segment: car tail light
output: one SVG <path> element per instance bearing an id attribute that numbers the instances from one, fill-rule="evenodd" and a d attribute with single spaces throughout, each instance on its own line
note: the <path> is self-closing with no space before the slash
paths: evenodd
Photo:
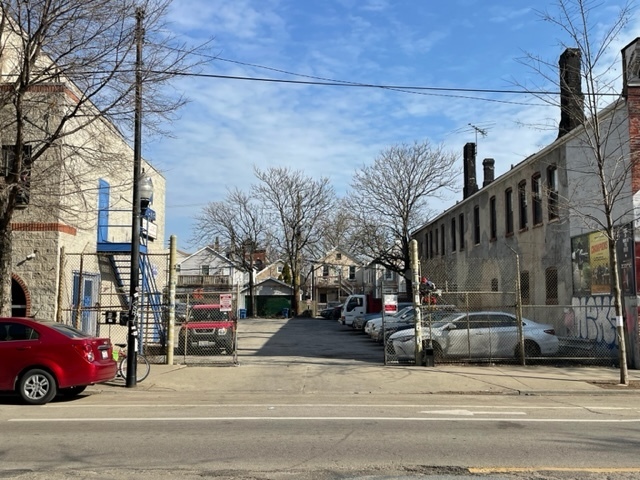
<path id="1" fill-rule="evenodd" d="M 543 331 L 545 332 L 544 333 L 550 334 L 551 335 L 555 335 L 555 330 L 553 329 L 547 329 Z"/>
<path id="2" fill-rule="evenodd" d="M 89 362 L 93 362 L 95 360 L 95 356 L 92 348 L 90 344 L 84 343 L 79 345 L 74 345 L 74 346 L 78 351 L 83 358 Z"/>

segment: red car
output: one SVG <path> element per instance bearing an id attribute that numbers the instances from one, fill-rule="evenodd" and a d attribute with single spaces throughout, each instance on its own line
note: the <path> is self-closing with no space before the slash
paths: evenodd
<path id="1" fill-rule="evenodd" d="M 236 344 L 235 340 L 236 324 L 234 319 L 229 312 L 221 310 L 221 304 L 199 304 L 191 307 L 186 320 L 180 327 L 177 352 L 179 355 L 188 354 L 202 354 L 209 350 L 217 354 L 224 352 L 228 355 L 234 352 Z"/>
<path id="2" fill-rule="evenodd" d="M 68 397 L 78 396 L 89 385 L 111 380 L 116 377 L 117 365 L 113 357 L 113 349 L 110 339 L 93 337 L 70 326 L 55 322 L 35 320 L 27 318 L 0 318 L 0 391 L 16 391 L 26 403 L 40 405 L 49 402 L 58 394 Z"/>

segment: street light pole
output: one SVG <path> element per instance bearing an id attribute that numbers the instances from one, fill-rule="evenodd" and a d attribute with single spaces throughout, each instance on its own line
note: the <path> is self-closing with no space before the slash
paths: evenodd
<path id="1" fill-rule="evenodd" d="M 142 101 L 142 76 L 141 72 L 142 58 L 143 30 L 142 23 L 144 15 L 142 8 L 136 8 L 136 58 L 134 139 L 132 220 L 130 283 L 127 347 L 127 370 L 125 384 L 127 388 L 135 387 L 137 382 L 137 344 L 138 336 L 137 325 L 139 294 L 139 276 L 141 205 L 139 184 L 141 176 L 141 133 Z"/>

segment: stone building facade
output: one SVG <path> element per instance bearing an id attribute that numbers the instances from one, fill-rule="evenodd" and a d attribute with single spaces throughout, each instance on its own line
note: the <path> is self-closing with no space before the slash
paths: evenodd
<path id="1" fill-rule="evenodd" d="M 611 351 L 617 350 L 616 326 L 606 241 L 601 232 L 604 221 L 601 189 L 594 160 L 593 144 L 589 142 L 594 126 L 583 114 L 579 58 L 572 48 L 561 56 L 561 119 L 558 139 L 540 151 L 516 164 L 507 172 L 495 179 L 493 158 L 483 159 L 484 180 L 481 187 L 476 184 L 475 144 L 467 144 L 464 149 L 465 178 L 463 199 L 415 231 L 413 236 L 418 242 L 423 272 L 446 292 L 476 292 L 469 306 L 476 309 L 513 308 L 516 290 L 520 293 L 523 305 L 523 315 L 553 325 L 559 335 L 586 340 Z M 640 57 L 640 39 L 636 39 L 623 50 L 625 78 L 622 96 L 598 113 L 600 132 L 606 140 L 602 144 L 607 167 L 604 176 L 615 180 L 608 185 L 615 190 L 616 197 L 612 213 L 618 233 L 616 248 L 623 285 L 624 321 L 629 364 L 640 369 L 640 344 L 638 318 L 640 227 L 638 220 L 640 199 L 640 80 L 636 58 Z M 461 299 L 459 293 L 448 298 Z"/>

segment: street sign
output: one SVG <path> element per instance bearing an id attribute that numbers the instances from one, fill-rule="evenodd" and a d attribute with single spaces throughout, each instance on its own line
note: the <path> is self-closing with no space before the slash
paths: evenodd
<path id="1" fill-rule="evenodd" d="M 384 313 L 390 314 L 395 313 L 399 310 L 398 309 L 397 295 L 383 295 Z"/>
<path id="2" fill-rule="evenodd" d="M 221 294 L 220 297 L 220 311 L 232 311 L 232 294 Z"/>

